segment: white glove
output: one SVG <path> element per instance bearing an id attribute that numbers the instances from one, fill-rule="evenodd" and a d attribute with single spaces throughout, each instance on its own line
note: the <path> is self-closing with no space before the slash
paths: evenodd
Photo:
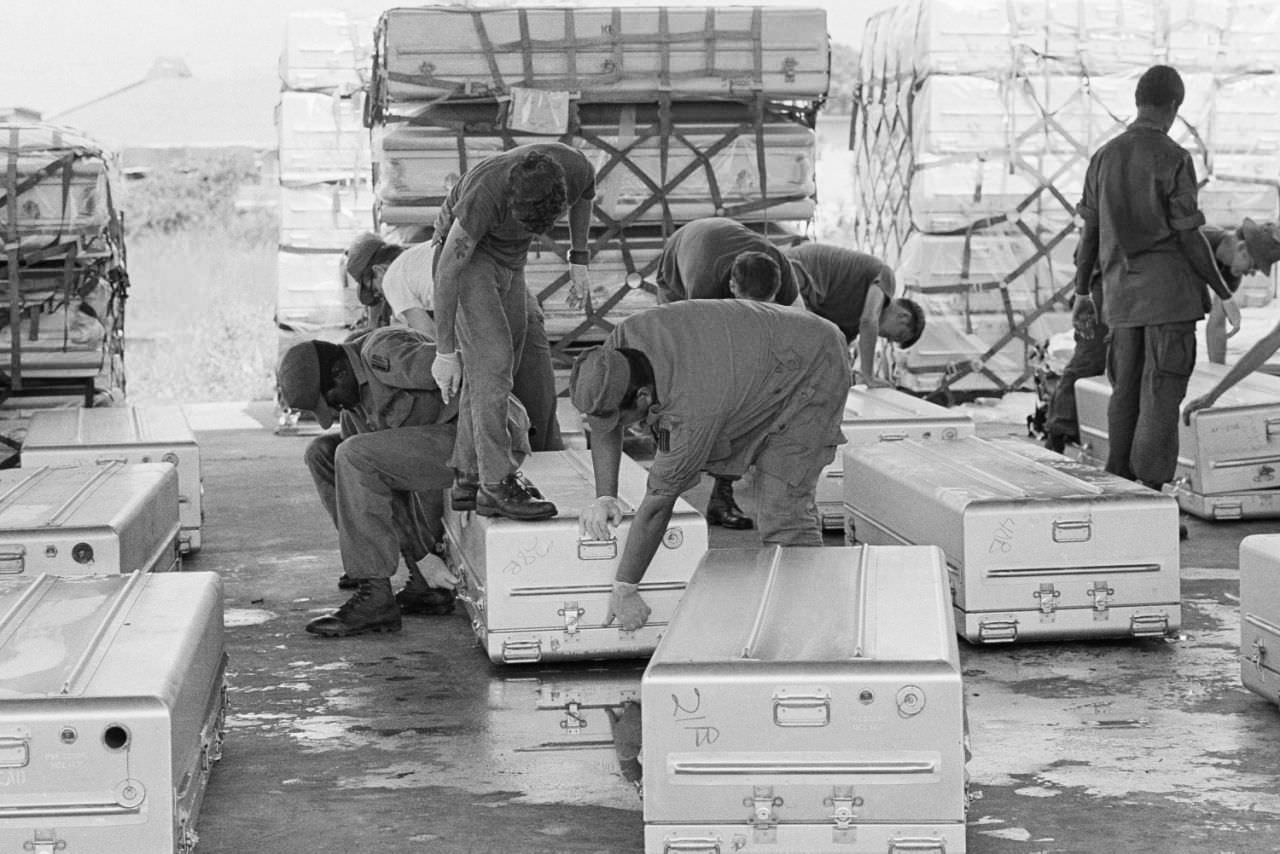
<path id="1" fill-rule="evenodd" d="M 457 352 L 451 353 L 437 353 L 431 365 L 431 373 L 439 388 L 445 403 L 449 403 L 453 396 L 457 392 L 462 380 L 462 368 Z"/>
<path id="2" fill-rule="evenodd" d="M 642 627 L 651 613 L 651 609 L 638 593 L 638 584 L 614 581 L 612 587 L 606 618 L 603 624 L 604 628 L 610 626 L 616 618 L 621 629 L 625 631 L 635 631 Z"/>
<path id="3" fill-rule="evenodd" d="M 616 527 L 622 523 L 624 516 L 623 506 L 618 498 L 610 496 L 600 496 L 590 505 L 581 510 L 579 516 L 579 534 L 599 541 L 613 538 L 611 527 Z"/>
<path id="4" fill-rule="evenodd" d="M 570 307 L 576 308 L 584 304 L 591 287 L 589 269 L 586 264 L 570 264 L 570 289 L 568 300 Z"/>
<path id="5" fill-rule="evenodd" d="M 1240 307 L 1233 298 L 1221 301 L 1222 307 L 1224 311 L 1228 327 L 1227 332 L 1228 339 L 1238 333 L 1241 327 L 1241 314 Z"/>
<path id="6" fill-rule="evenodd" d="M 447 565 L 438 555 L 428 554 L 418 564 L 418 569 L 429 586 L 434 588 L 453 589 L 458 585 L 460 579 L 450 571 Z"/>

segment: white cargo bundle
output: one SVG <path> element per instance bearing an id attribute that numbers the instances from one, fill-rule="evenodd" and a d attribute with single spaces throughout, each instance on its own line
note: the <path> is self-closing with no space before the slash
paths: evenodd
<path id="1" fill-rule="evenodd" d="M 368 76 L 372 45 L 373 23 L 352 18 L 346 12 L 335 10 L 309 10 L 290 13 L 286 19 L 285 44 L 279 60 L 279 74 L 284 87 L 289 90 L 350 94 L 363 88 Z"/>
<path id="2" fill-rule="evenodd" d="M 314 249 L 345 250 L 356 236 L 373 228 L 372 214 L 373 196 L 367 176 L 362 176 L 362 180 L 338 181 L 297 185 L 281 185 L 279 245 L 297 249 Z"/>
<path id="3" fill-rule="evenodd" d="M 316 333 L 326 329 L 339 329 L 349 326 L 353 319 L 359 316 L 362 309 L 357 297 L 355 288 L 347 287 L 341 273 L 341 252 L 293 250 L 282 248 L 277 255 L 277 293 L 275 321 L 278 327 L 294 331 Z"/>
<path id="4" fill-rule="evenodd" d="M 276 119 L 279 140 L 280 180 L 284 183 L 315 183 L 338 180 L 355 180 L 370 173 L 371 161 L 368 134 L 361 122 L 360 99 L 322 93 L 286 91 L 281 93 Z"/>

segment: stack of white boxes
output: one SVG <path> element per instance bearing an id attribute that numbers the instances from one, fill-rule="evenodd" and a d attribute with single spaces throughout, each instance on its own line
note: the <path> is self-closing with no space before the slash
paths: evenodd
<path id="1" fill-rule="evenodd" d="M 440 6 L 389 9 L 381 18 L 376 35 L 371 123 L 374 140 L 376 213 L 381 227 L 408 243 L 428 238 L 441 203 L 463 172 L 484 158 L 523 143 L 560 140 L 582 149 L 597 170 L 597 191 L 590 244 L 592 288 L 587 302 L 571 298 L 566 264 L 567 230 L 561 227 L 531 250 L 526 276 L 528 288 L 540 298 L 552 342 L 595 342 L 623 317 L 653 305 L 656 266 L 666 235 L 689 220 L 716 215 L 737 219 L 783 243 L 799 242 L 815 210 L 815 115 L 829 85 L 829 51 L 825 13 L 821 8 L 656 6 L 470 9 Z"/>
<path id="2" fill-rule="evenodd" d="M 373 228 L 370 146 L 361 118 L 364 103 L 363 78 L 367 72 L 373 25 L 337 11 L 291 13 L 286 24 L 286 41 L 279 65 L 282 88 L 276 114 L 281 202 L 276 318 L 280 352 L 305 337 L 341 341 L 364 314 L 355 287 L 348 287 L 341 273 L 341 256 L 354 237 Z"/>
<path id="3" fill-rule="evenodd" d="M 894 355 L 900 385 L 915 390 L 1008 390 L 1028 382 L 1027 347 L 1069 327 L 1064 299 L 1074 277 L 1075 205 L 1079 203 L 1088 157 L 1134 118 L 1134 87 L 1151 64 L 1168 63 L 1180 71 L 1188 92 L 1171 135 L 1194 155 L 1201 201 L 1211 224 L 1236 227 L 1245 215 L 1260 220 L 1277 218 L 1275 175 L 1280 171 L 1280 114 L 1271 107 L 1280 93 L 1280 21 L 1270 0 L 1226 0 L 1211 4 L 1182 4 L 1167 0 L 1068 0 L 1058 3 L 1008 3 L 1003 0 L 913 0 L 870 18 L 864 38 L 855 122 L 855 243 L 895 266 L 904 292 L 923 302 L 930 322 L 916 347 Z M 1268 280 L 1245 285 L 1252 302 L 1270 297 Z"/>

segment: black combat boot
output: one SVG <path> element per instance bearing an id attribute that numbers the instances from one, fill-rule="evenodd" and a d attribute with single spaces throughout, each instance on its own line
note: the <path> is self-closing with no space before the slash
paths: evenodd
<path id="1" fill-rule="evenodd" d="M 709 525 L 717 525 L 732 530 L 748 530 L 754 527 L 754 520 L 744 515 L 734 498 L 732 479 L 716 477 L 712 493 L 706 509 L 706 519 Z"/>
<path id="2" fill-rule="evenodd" d="M 548 519 L 557 515 L 558 511 L 554 503 L 536 496 L 537 489 L 517 471 L 495 484 L 482 484 L 477 495 L 476 509 L 480 515 L 489 516 L 501 515 L 513 519 L 528 521 Z"/>
<path id="3" fill-rule="evenodd" d="M 308 632 L 326 637 L 342 637 L 369 632 L 399 631 L 402 626 L 400 609 L 392 591 L 390 579 L 375 579 L 360 579 L 356 591 L 350 599 L 334 612 L 311 620 L 305 627 Z"/>
<path id="4" fill-rule="evenodd" d="M 343 590 L 353 590 L 358 588 L 358 581 L 345 573 L 343 573 L 339 578 L 337 584 L 338 589 Z"/>
<path id="5" fill-rule="evenodd" d="M 402 615 L 450 615 L 455 609 L 455 595 L 452 590 L 432 587 L 428 584 L 415 564 L 407 561 L 408 567 L 408 577 L 404 588 L 394 595 Z"/>

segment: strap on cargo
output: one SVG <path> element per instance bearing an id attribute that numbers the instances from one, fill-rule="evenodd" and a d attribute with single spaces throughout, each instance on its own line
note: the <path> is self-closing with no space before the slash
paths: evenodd
<path id="1" fill-rule="evenodd" d="M 486 60 L 488 65 L 491 78 L 498 90 L 503 90 L 506 86 L 496 60 L 496 53 L 487 31 L 484 21 L 484 12 L 480 10 L 471 11 L 473 23 Z M 524 11 L 521 9 L 522 30 L 524 19 Z"/>

